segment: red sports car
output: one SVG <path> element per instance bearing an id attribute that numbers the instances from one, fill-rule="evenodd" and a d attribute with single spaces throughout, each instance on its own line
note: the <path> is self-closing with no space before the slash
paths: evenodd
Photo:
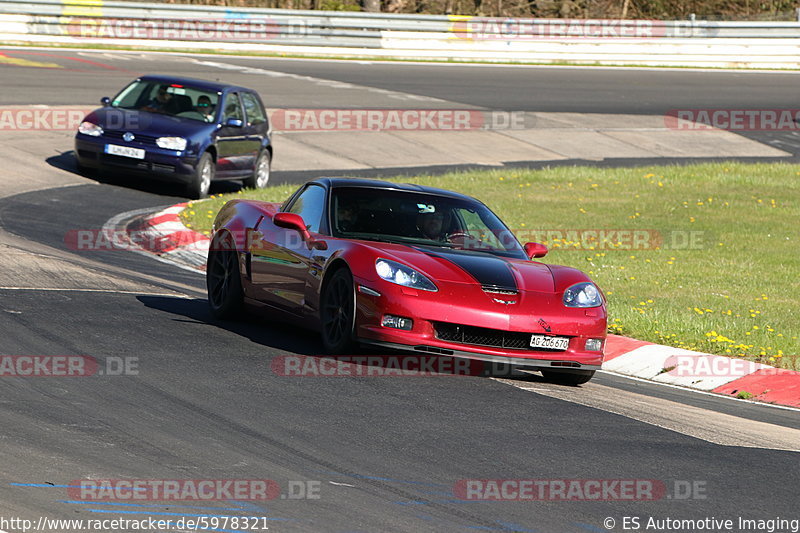
<path id="1" fill-rule="evenodd" d="M 280 312 L 283 316 L 319 331 L 326 350 L 333 354 L 348 353 L 356 344 L 489 361 L 540 370 L 547 379 L 566 384 L 586 383 L 602 363 L 607 317 L 604 296 L 587 275 L 573 268 L 545 264 L 534 260 L 547 254 L 547 247 L 536 243 L 522 245 L 494 213 L 475 198 L 435 188 L 360 179 L 324 178 L 306 183 L 282 204 L 233 199 L 217 215 L 207 266 L 208 301 L 216 318 L 232 318 L 248 303 Z"/>

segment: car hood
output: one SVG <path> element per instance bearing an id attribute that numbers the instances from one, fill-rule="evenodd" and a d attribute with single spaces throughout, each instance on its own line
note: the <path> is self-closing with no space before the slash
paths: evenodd
<path id="1" fill-rule="evenodd" d="M 134 134 L 138 133 L 155 137 L 164 136 L 189 136 L 205 129 L 214 129 L 215 125 L 198 121 L 145 111 L 124 109 L 112 107 L 102 107 L 91 112 L 84 120 L 97 124 L 107 131 L 128 131 Z"/>
<path id="2" fill-rule="evenodd" d="M 499 290 L 518 291 L 555 292 L 556 284 L 553 273 L 548 266 L 542 263 L 504 257 L 482 252 L 433 247 L 395 245 L 397 244 L 369 243 L 384 257 L 395 260 L 415 268 L 435 280 L 459 283 L 478 284 L 485 288 L 494 288 Z"/>

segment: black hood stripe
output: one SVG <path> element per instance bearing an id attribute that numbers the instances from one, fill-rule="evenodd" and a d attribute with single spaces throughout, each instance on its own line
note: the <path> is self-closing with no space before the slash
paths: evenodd
<path id="1" fill-rule="evenodd" d="M 432 252 L 428 250 L 417 249 L 430 256 L 446 260 L 456 265 L 466 272 L 485 288 L 496 288 L 517 291 L 517 286 L 515 278 L 507 261 L 499 257 L 483 254 L 459 252 Z"/>

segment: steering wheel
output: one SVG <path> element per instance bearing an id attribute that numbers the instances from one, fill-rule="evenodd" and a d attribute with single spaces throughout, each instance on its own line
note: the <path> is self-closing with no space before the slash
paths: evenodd
<path id="1" fill-rule="evenodd" d="M 470 237 L 469 233 L 461 230 L 451 233 L 447 234 L 446 238 L 447 242 L 451 243 L 463 248 Z"/>

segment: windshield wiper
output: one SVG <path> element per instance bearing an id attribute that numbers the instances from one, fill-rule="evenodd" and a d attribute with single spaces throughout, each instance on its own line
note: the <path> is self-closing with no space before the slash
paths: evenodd
<path id="1" fill-rule="evenodd" d="M 418 239 L 401 237 L 393 238 L 389 236 L 357 234 L 346 235 L 346 234 L 342 237 L 353 239 L 404 245 L 429 246 L 437 247 L 454 248 L 455 244 Z"/>
<path id="2" fill-rule="evenodd" d="M 351 236 L 353 237 L 346 237 L 358 240 L 363 240 L 375 242 L 382 242 L 396 244 L 409 244 L 403 241 L 379 236 L 369 237 L 371 236 Z"/>

